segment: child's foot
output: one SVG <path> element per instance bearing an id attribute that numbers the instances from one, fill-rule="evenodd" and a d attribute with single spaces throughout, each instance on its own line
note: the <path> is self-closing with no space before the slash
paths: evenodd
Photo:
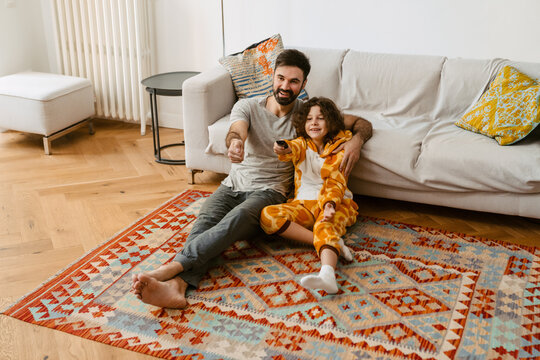
<path id="1" fill-rule="evenodd" d="M 304 277 L 300 280 L 300 284 L 304 287 L 311 289 L 321 289 L 325 291 L 330 294 L 334 294 L 338 292 L 337 284 L 333 267 L 329 265 L 322 265 L 319 275 L 308 275 Z"/>
<path id="2" fill-rule="evenodd" d="M 353 260 L 353 256 L 351 251 L 349 247 L 345 245 L 343 239 L 340 238 L 339 243 L 341 249 L 340 254 L 344 259 L 348 261 L 352 261 Z"/>

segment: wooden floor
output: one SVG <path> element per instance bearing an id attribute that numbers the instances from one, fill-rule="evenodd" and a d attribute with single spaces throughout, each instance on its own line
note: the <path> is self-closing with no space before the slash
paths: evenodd
<path id="1" fill-rule="evenodd" d="M 96 133 L 92 137 L 84 128 L 52 142 L 52 156 L 44 155 L 41 136 L 8 131 L 0 135 L 0 309 L 12 303 L 79 257 L 184 189 L 215 190 L 224 175 L 207 172 L 197 175 L 197 185 L 187 185 L 188 172 L 184 166 L 173 166 L 158 164 L 154 161 L 151 131 L 145 136 L 141 136 L 137 125 L 104 120 L 95 120 Z M 483 213 L 366 197 L 359 197 L 361 214 L 516 243 L 540 246 L 540 223 L 522 218 Z M 2 315 L 0 319 L 0 359 L 149 359 L 149 357 L 48 329 L 28 324 Z M 161 129 L 162 143 L 176 142 L 182 138 L 181 130 Z M 176 158 L 183 158 L 182 148 L 171 148 L 169 155 Z"/>

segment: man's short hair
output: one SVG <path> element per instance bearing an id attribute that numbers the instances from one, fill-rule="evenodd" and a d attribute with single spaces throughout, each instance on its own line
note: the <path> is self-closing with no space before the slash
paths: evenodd
<path id="1" fill-rule="evenodd" d="M 306 80 L 311 68 L 309 60 L 304 53 L 298 50 L 294 49 L 286 49 L 281 52 L 276 59 L 275 64 L 275 69 L 281 66 L 294 66 L 300 68 L 302 71 L 304 76 L 304 80 Z"/>

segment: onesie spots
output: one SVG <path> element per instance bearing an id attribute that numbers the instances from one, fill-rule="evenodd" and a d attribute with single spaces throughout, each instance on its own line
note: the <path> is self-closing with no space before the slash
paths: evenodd
<path id="1" fill-rule="evenodd" d="M 280 161 L 292 161 L 295 168 L 294 182 L 295 186 L 295 197 L 286 203 L 265 207 L 261 214 L 261 226 L 267 234 L 279 234 L 287 229 L 291 222 L 295 222 L 306 228 L 314 230 L 314 245 L 318 255 L 322 247 L 329 246 L 340 252 L 339 239 L 346 233 L 346 228 L 354 224 L 356 220 L 358 205 L 352 200 L 352 194 L 346 185 L 346 179 L 339 169 L 344 152 L 340 151 L 336 154 L 332 154 L 333 150 L 352 137 L 350 131 L 340 131 L 332 141 L 326 144 L 322 154 L 318 154 L 316 147 L 311 140 L 300 137 L 287 142 L 292 151 L 288 154 L 279 156 Z M 331 221 L 322 221 L 324 210 L 324 205 L 328 202 L 334 202 L 336 213 Z"/>

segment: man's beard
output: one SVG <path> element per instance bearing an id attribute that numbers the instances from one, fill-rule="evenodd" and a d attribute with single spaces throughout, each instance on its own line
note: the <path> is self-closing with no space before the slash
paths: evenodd
<path id="1" fill-rule="evenodd" d="M 278 91 L 274 90 L 273 92 L 275 100 L 281 105 L 284 106 L 291 104 L 294 100 L 295 101 L 298 95 L 297 93 L 296 95 L 290 90 L 284 90 L 278 89 Z M 280 93 L 285 93 L 291 95 L 287 98 L 281 98 L 277 95 Z"/>

